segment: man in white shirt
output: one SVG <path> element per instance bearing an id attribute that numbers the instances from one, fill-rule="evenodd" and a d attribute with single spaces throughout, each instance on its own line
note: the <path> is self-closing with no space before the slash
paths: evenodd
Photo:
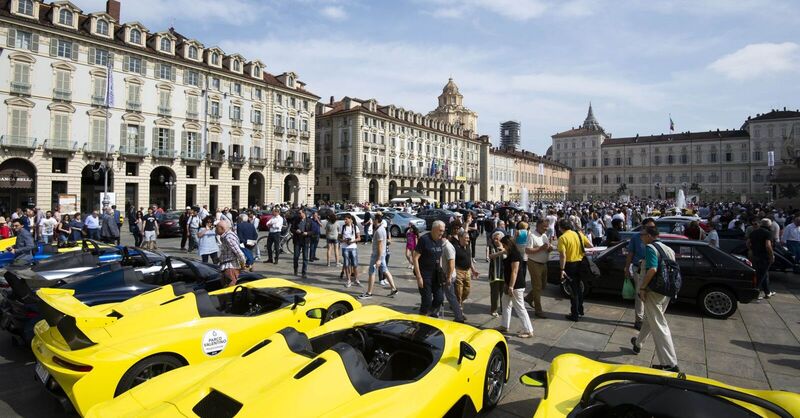
<path id="1" fill-rule="evenodd" d="M 556 235 L 555 234 L 555 229 L 556 223 L 558 219 L 556 214 L 556 210 L 550 209 L 548 214 L 546 217 L 547 223 L 548 221 L 547 228 L 547 235 L 551 237 Z"/>
<path id="2" fill-rule="evenodd" d="M 266 224 L 269 232 L 267 247 L 268 258 L 267 263 L 277 264 L 280 251 L 281 237 L 281 232 L 284 225 L 284 220 L 280 213 L 279 209 L 277 206 L 273 208 L 273 214 L 271 218 Z"/>
<path id="3" fill-rule="evenodd" d="M 549 227 L 547 219 L 539 218 L 536 223 L 535 229 L 529 234 L 528 245 L 525 251 L 527 258 L 527 266 L 531 280 L 532 288 L 530 292 L 525 296 L 525 301 L 529 303 L 534 309 L 536 317 L 542 318 L 546 318 L 543 309 L 541 299 L 541 294 L 546 284 L 547 278 L 547 263 L 551 247 L 549 237 L 547 233 Z"/>
<path id="4" fill-rule="evenodd" d="M 188 251 L 190 252 L 194 251 L 197 247 L 197 234 L 200 227 L 201 219 L 199 215 L 196 207 L 190 209 L 190 214 L 187 220 L 187 228 L 189 241 L 188 244 Z"/>
<path id="5" fill-rule="evenodd" d="M 781 240 L 789 249 L 796 260 L 800 260 L 800 217 L 795 217 L 792 223 L 788 224 L 784 229 L 783 236 L 782 234 Z"/>

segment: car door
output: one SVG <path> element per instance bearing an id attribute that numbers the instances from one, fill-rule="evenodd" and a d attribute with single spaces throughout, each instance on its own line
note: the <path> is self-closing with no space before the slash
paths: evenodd
<path id="1" fill-rule="evenodd" d="M 618 293 L 622 291 L 624 276 L 624 270 L 628 251 L 626 242 L 619 245 L 608 250 L 603 254 L 595 259 L 597 265 L 601 272 L 601 278 L 592 282 L 592 289 L 604 292 Z"/>
<path id="2" fill-rule="evenodd" d="M 695 249 L 695 245 L 671 243 L 667 245 L 675 252 L 676 261 L 681 269 L 682 285 L 678 296 L 681 298 L 695 299 L 700 288 L 704 286 L 707 281 L 707 277 L 715 273 L 712 272 L 713 264 L 701 253 Z"/>

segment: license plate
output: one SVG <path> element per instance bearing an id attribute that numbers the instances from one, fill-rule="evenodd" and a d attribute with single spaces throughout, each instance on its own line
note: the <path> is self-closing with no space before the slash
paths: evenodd
<path id="1" fill-rule="evenodd" d="M 35 366 L 35 372 L 40 381 L 44 384 L 46 384 L 49 379 L 50 375 L 48 371 L 44 368 L 42 364 L 37 362 Z"/>

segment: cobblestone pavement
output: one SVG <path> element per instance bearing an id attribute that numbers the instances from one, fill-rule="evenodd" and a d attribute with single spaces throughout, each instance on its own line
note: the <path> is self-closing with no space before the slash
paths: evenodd
<path id="1" fill-rule="evenodd" d="M 708 377 L 744 387 L 781 389 L 800 393 L 800 275 L 773 274 L 773 287 L 779 294 L 767 301 L 739 305 L 739 310 L 728 320 L 717 320 L 701 317 L 693 305 L 677 304 L 670 307 L 668 316 L 681 368 L 688 373 Z M 633 315 L 632 304 L 615 297 L 590 296 L 585 303 L 586 316 L 577 324 L 563 318 L 569 310 L 569 300 L 561 297 L 556 286 L 549 285 L 542 300 L 549 318 L 534 320 L 534 339 L 508 338 L 511 355 L 512 375 L 500 405 L 485 416 L 494 417 L 532 417 L 543 390 L 523 387 L 518 382 L 519 375 L 532 369 L 546 369 L 555 356 L 568 352 L 578 353 L 601 361 L 649 366 L 653 360 L 654 350 L 652 340 L 647 342 L 638 356 L 631 353 L 629 339 L 637 333 L 632 327 Z M 12 346 L 9 335 L 0 333 L 0 417 L 53 417 L 64 416 L 56 404 L 33 378 L 32 355 L 27 348 Z M 377 287 L 374 297 L 364 304 L 379 304 L 412 314 L 419 303 L 419 295 L 403 255 L 404 242 L 394 243 L 389 265 L 401 291 L 394 299 L 386 298 L 387 290 Z M 488 266 L 483 260 L 482 238 L 477 253 L 481 278 L 472 284 L 472 293 L 464 308 L 468 323 L 481 328 L 500 326 L 500 319 L 491 316 L 489 310 L 489 287 L 485 276 Z M 357 295 L 363 290 L 357 286 L 346 290 L 339 279 L 339 267 L 325 267 L 325 252 L 322 248 L 317 255 L 323 260 L 310 264 L 306 283 Z M 290 258 L 284 255 L 278 265 L 257 262 L 256 270 L 271 276 L 290 278 L 292 270 Z M 178 248 L 179 239 L 160 240 L 161 249 L 170 253 L 183 255 Z M 358 250 L 362 267 L 368 262 L 370 247 L 362 245 Z M 519 329 L 519 323 L 512 319 L 512 331 Z M 359 278 L 366 283 L 365 269 Z M 128 237 L 123 237 L 123 243 L 133 243 Z"/>

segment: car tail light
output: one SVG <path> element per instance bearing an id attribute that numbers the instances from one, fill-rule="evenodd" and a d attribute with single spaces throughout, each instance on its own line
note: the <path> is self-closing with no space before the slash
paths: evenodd
<path id="1" fill-rule="evenodd" d="M 73 371 L 80 372 L 90 372 L 93 368 L 92 366 L 75 364 L 60 358 L 56 356 L 53 356 L 53 362 L 60 366 Z"/>

